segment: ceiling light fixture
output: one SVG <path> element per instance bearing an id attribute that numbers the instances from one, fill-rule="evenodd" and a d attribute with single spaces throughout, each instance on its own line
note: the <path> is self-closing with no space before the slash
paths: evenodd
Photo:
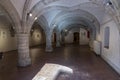
<path id="1" fill-rule="evenodd" d="M 65 32 L 67 32 L 67 29 L 65 29 Z"/>
<path id="2" fill-rule="evenodd" d="M 112 5 L 112 3 L 110 1 L 106 3 L 107 6 Z"/>
<path id="3" fill-rule="evenodd" d="M 29 16 L 32 17 L 32 13 L 29 13 Z"/>
<path id="4" fill-rule="evenodd" d="M 52 26 L 56 27 L 58 25 L 55 24 Z"/>
<path id="5" fill-rule="evenodd" d="M 35 21 L 36 20 L 39 18 L 35 17 Z"/>

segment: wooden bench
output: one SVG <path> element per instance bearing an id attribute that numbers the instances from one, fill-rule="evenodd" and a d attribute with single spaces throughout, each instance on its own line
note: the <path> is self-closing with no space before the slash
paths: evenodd
<path id="1" fill-rule="evenodd" d="M 64 66 L 56 64 L 46 63 L 48 64 L 45 64 L 42 68 L 37 74 L 38 75 L 34 75 L 36 76 L 31 80 L 55 80 L 59 73 L 62 72 L 69 73 L 73 73 L 73 70 L 71 68 Z"/>

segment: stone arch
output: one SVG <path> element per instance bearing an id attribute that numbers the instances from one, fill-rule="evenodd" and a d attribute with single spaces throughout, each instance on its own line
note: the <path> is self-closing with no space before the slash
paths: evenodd
<path id="1" fill-rule="evenodd" d="M 32 24 L 33 26 L 33 24 L 35 20 L 34 19 L 35 17 L 39 17 L 43 15 L 42 14 L 50 10 L 51 9 L 56 9 L 63 10 L 67 10 L 69 8 L 62 6 L 50 6 L 52 7 L 47 7 L 38 12 L 38 14 L 34 15 L 32 16 L 34 17 L 29 17 L 27 23 L 28 21 L 30 28 Z M 32 12 L 32 11 L 31 10 L 31 12 Z M 29 28 L 29 30 L 30 30 L 30 29 Z"/>
<path id="2" fill-rule="evenodd" d="M 84 28 L 89 29 L 89 30 L 91 34 L 90 38 L 91 40 L 95 40 L 96 38 L 96 33 L 95 35 L 96 31 L 96 30 L 93 26 L 92 28 L 93 25 L 92 24 L 90 25 L 91 24 L 86 25 L 82 23 L 82 25 L 80 22 L 79 24 L 80 20 L 77 22 L 75 22 L 65 25 L 66 26 L 61 29 L 69 28 L 71 24 L 72 25 L 76 25 L 76 24 L 84 26 Z M 87 27 L 90 26 L 92 27 Z M 85 23 L 85 22 L 84 21 L 84 23 Z M 87 24 L 87 23 L 86 22 L 86 24 Z M 64 25 L 64 24 L 63 23 L 63 25 Z"/>
<path id="3" fill-rule="evenodd" d="M 39 17 L 41 15 L 45 12 L 49 10 L 51 8 L 59 9 L 63 10 L 67 10 L 71 8 L 73 9 L 75 9 L 73 8 L 77 6 L 69 7 L 68 7 L 64 5 L 50 5 L 51 3 L 59 1 L 60 0 L 53 0 L 49 1 L 44 0 L 37 2 L 32 8 L 30 12 L 28 12 L 33 14 L 33 17 L 28 19 L 28 23 L 30 20 L 30 24 L 33 24 L 34 23 L 34 19 L 35 17 Z M 85 0 L 87 1 L 80 2 L 79 5 L 81 4 L 90 3 L 95 4 L 91 1 Z M 46 2 L 47 2 L 47 3 L 46 4 Z"/>
<path id="4" fill-rule="evenodd" d="M 85 26 L 80 24 L 71 24 L 69 25 L 67 26 L 69 27 L 63 27 L 65 28 L 63 30 L 67 29 L 68 31 L 68 33 L 71 29 L 76 28 L 82 28 L 86 30 L 91 30 L 89 29 Z"/>
<path id="5" fill-rule="evenodd" d="M 76 23 L 72 23 L 70 24 L 65 27 L 62 27 L 64 28 L 60 31 L 67 29 L 68 31 L 73 28 L 84 28 L 86 30 L 92 30 L 92 29 L 82 24 Z M 94 31 L 93 30 L 93 32 L 94 32 Z"/>
<path id="6" fill-rule="evenodd" d="M 15 27 L 15 28 L 18 33 L 20 29 L 21 31 L 21 29 L 20 17 L 17 11 L 10 1 L 11 0 L 2 0 L 1 2 L 0 0 L 0 5 L 6 12 L 12 21 L 14 23 L 12 23 Z M 12 9 L 12 10 L 11 11 L 11 9 Z"/>
<path id="7" fill-rule="evenodd" d="M 45 44 L 46 42 L 46 37 L 45 32 L 41 26 L 41 24 L 39 24 L 36 22 L 35 22 L 32 27 L 31 29 L 29 38 L 31 38 L 30 42 L 28 43 L 32 44 L 29 46 L 35 46 L 41 44 Z"/>
<path id="8" fill-rule="evenodd" d="M 63 29 L 71 27 L 71 25 L 81 25 L 85 27 L 83 28 L 89 29 L 93 34 L 94 35 L 90 38 L 96 39 L 95 35 L 96 36 L 95 32 L 96 34 L 96 30 L 92 27 L 87 27 L 89 26 L 85 25 L 78 22 L 80 21 L 76 22 L 65 25 L 66 26 L 61 29 L 62 31 Z M 74 27 L 73 26 L 73 28 L 74 28 Z"/>
<path id="9" fill-rule="evenodd" d="M 56 16 L 53 20 L 51 24 L 50 25 L 51 28 L 53 25 L 58 25 L 55 27 L 58 27 L 60 29 L 67 27 L 71 24 L 81 24 L 87 26 L 89 29 L 90 27 L 91 37 L 91 45 L 96 38 L 96 34 L 98 34 L 100 32 L 100 28 L 98 20 L 92 15 L 90 13 L 86 12 L 85 13 L 82 9 L 82 11 L 76 10 L 78 11 L 70 10 L 71 11 L 68 10 L 66 11 L 64 11 L 62 12 L 57 15 Z M 96 33 L 97 31 L 98 33 Z"/>
<path id="10" fill-rule="evenodd" d="M 69 39 L 68 39 L 66 40 L 65 36 L 70 35 L 75 35 L 73 34 L 77 32 L 78 34 L 79 32 L 79 39 L 77 38 L 79 41 L 79 42 L 76 43 L 80 44 L 81 43 L 80 40 L 81 42 L 80 38 L 81 39 L 80 37 L 81 33 L 80 35 L 80 30 L 83 29 L 87 31 L 91 31 L 83 25 L 79 24 L 80 23 L 76 24 L 77 23 L 68 25 L 68 27 L 64 27 L 64 28 L 61 32 L 61 37 L 59 43 L 64 44 L 68 43 L 66 42 L 67 40 L 69 44 Z M 71 41 L 74 42 L 74 36 L 72 36 L 70 39 L 71 39 L 70 42 L 71 44 Z M 71 31 L 75 30 L 75 32 L 74 32 Z M 89 40 L 88 43 L 90 43 Z M 57 47 L 59 47 L 58 45 Z M 87 35 L 87 34 L 86 33 L 86 35 Z M 91 36 L 90 35 L 90 37 L 91 37 Z M 90 41 L 90 38 L 89 39 Z"/>
<path id="11" fill-rule="evenodd" d="M 64 21 L 67 21 L 72 23 L 65 24 L 64 23 L 61 26 L 55 27 L 55 29 L 60 27 L 60 29 L 57 29 L 61 31 L 57 31 L 57 33 L 59 35 L 59 33 L 61 33 L 63 31 L 63 29 L 70 27 L 71 25 L 75 25 L 78 24 L 78 25 L 81 25 L 84 26 L 84 28 L 89 29 L 90 33 L 91 33 L 90 40 L 91 40 L 91 45 L 93 43 L 93 40 L 95 40 L 96 39 L 96 34 L 95 34 L 96 33 L 96 30 L 95 27 L 93 27 L 94 25 L 91 24 L 89 23 L 89 24 L 87 22 L 82 22 L 82 20 L 81 19 L 82 17 L 77 17 L 77 18 L 80 18 L 79 20 L 76 21 L 76 20 L 72 20 L 70 21 L 71 17 L 68 18 L 64 20 L 62 20 L 64 22 Z M 57 39 L 58 41 L 57 41 L 57 45 L 56 46 L 58 45 L 59 46 L 60 45 L 60 40 L 59 40 L 60 38 L 57 37 Z M 89 28 L 88 26 L 90 26 Z M 61 23 L 61 22 L 60 22 Z M 73 27 L 74 28 L 74 27 Z M 58 44 L 59 44 L 59 45 Z M 92 46 L 91 47 L 92 47 Z"/>
<path id="12" fill-rule="evenodd" d="M 41 24 L 41 28 L 45 31 L 47 29 L 48 25 L 48 23 L 45 17 L 43 15 L 39 17 L 36 21 L 40 26 Z"/>
<path id="13" fill-rule="evenodd" d="M 27 24 L 27 20 L 28 14 L 28 10 L 30 6 L 31 0 L 26 0 L 23 8 L 22 17 L 22 25 L 25 29 L 27 26 L 26 27 Z M 25 31 L 24 30 L 24 32 L 25 32 Z"/>
<path id="14" fill-rule="evenodd" d="M 33 17 L 28 19 L 28 22 L 30 22 L 30 24 L 33 24 L 34 23 L 34 19 L 36 16 L 39 16 L 42 15 L 42 13 L 44 13 L 44 10 L 46 10 L 47 11 L 47 8 L 56 7 L 58 10 L 60 7 L 64 7 L 62 8 L 63 11 L 64 9 L 66 10 L 68 10 L 69 8 L 72 8 L 72 9 L 82 9 L 80 7 L 83 4 L 87 3 L 88 4 L 88 3 L 94 4 L 95 6 L 97 6 L 97 8 L 103 8 L 103 11 L 105 8 L 104 8 L 104 4 L 102 3 L 102 1 L 88 1 L 86 0 L 85 2 L 79 4 L 79 5 L 76 6 L 73 6 L 73 7 L 65 7 L 65 6 L 61 6 L 60 4 L 59 6 L 56 5 L 50 5 L 52 3 L 59 0 L 53 0 L 53 1 L 50 1 L 51 2 L 47 1 L 48 3 L 46 3 L 46 1 L 40 1 L 34 5 L 31 10 L 30 13 L 33 13 L 34 14 Z M 39 9 L 41 5 L 42 7 L 41 9 Z M 39 12 L 38 9 L 39 9 Z M 58 7 L 59 7 L 59 8 Z M 66 8 L 66 9 L 65 9 Z M 86 9 L 85 10 L 86 10 Z"/>
<path id="15" fill-rule="evenodd" d="M 83 20 L 89 20 L 89 22 L 90 22 L 95 25 L 94 27 L 96 27 L 96 29 L 98 29 L 99 32 L 99 29 L 100 29 L 99 23 L 98 20 L 95 18 L 95 16 L 92 15 L 93 15 L 85 11 L 82 10 L 70 10 L 70 11 L 64 11 L 60 13 L 58 15 L 56 15 L 56 17 L 53 20 L 50 26 L 53 26 L 56 22 L 59 22 L 60 19 L 65 19 L 67 17 L 73 16 L 73 17 L 81 17 L 81 18 L 84 18 Z M 61 18 L 59 19 L 59 18 Z"/>
<path id="16" fill-rule="evenodd" d="M 50 5 L 50 4 L 54 2 L 61 1 L 59 0 L 49 0 L 51 1 L 45 0 L 41 0 L 37 2 L 32 8 L 30 12 L 31 12 L 35 13 L 32 11 L 41 10 L 39 8 L 47 6 L 50 6 L 48 5 L 52 6 Z M 80 4 L 87 3 L 91 3 L 91 1 L 87 0 L 83 0 L 85 1 L 80 1 Z M 65 5 L 60 5 L 63 6 L 65 7 Z M 67 2 L 67 1 L 66 0 L 66 2 Z M 37 13 L 36 12 L 36 14 L 37 14 Z"/>

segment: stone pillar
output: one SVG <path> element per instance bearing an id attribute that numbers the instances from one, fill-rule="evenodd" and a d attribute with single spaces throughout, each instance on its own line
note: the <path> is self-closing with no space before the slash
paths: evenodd
<path id="1" fill-rule="evenodd" d="M 91 50 L 93 50 L 93 43 L 95 39 L 95 34 L 92 32 L 91 31 L 90 38 L 90 43 L 89 41 Z"/>
<path id="2" fill-rule="evenodd" d="M 17 39 L 18 43 L 18 66 L 24 67 L 30 65 L 31 64 L 31 60 L 29 52 L 29 34 L 19 33 L 21 34 L 17 34 L 18 40 Z"/>
<path id="3" fill-rule="evenodd" d="M 57 37 L 56 43 L 56 47 L 60 47 L 61 46 L 60 43 L 60 32 L 57 32 L 57 34 L 56 39 Z"/>
<path id="4" fill-rule="evenodd" d="M 61 33 L 61 45 L 64 45 L 65 43 L 65 34 L 63 33 Z"/>
<path id="5" fill-rule="evenodd" d="M 46 36 L 46 52 L 52 52 L 53 51 L 52 42 L 52 30 L 48 29 L 50 30 L 48 30 L 45 32 Z"/>

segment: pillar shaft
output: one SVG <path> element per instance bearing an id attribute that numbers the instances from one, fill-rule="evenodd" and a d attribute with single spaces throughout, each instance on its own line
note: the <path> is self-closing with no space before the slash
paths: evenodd
<path id="1" fill-rule="evenodd" d="M 31 64 L 31 60 L 29 52 L 29 34 L 21 34 L 21 33 L 17 35 L 18 37 L 18 66 L 24 67 L 30 65 Z"/>
<path id="2" fill-rule="evenodd" d="M 56 38 L 57 38 L 56 43 L 56 47 L 60 47 L 61 46 L 60 43 L 60 33 L 58 31 Z"/>
<path id="3" fill-rule="evenodd" d="M 46 52 L 52 52 L 53 51 L 52 44 L 52 30 L 47 30 L 46 33 Z"/>

